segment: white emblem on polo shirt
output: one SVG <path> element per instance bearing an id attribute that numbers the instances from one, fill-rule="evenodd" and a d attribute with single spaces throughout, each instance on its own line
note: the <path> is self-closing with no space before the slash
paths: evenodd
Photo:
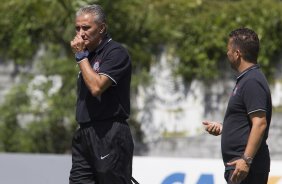
<path id="1" fill-rule="evenodd" d="M 233 90 L 232 96 L 235 96 L 237 93 L 239 86 L 238 85 L 234 87 L 236 88 Z"/>
<path id="2" fill-rule="evenodd" d="M 95 62 L 93 67 L 96 72 L 100 71 L 99 70 L 100 64 L 99 66 L 100 61 L 95 61 Z"/>

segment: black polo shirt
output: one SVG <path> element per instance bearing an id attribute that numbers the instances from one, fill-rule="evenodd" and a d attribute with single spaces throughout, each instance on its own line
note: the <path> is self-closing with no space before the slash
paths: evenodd
<path id="1" fill-rule="evenodd" d="M 240 158 L 244 153 L 246 147 L 250 132 L 251 128 L 251 124 L 249 116 L 252 112 L 262 111 L 266 112 L 267 128 L 260 147 L 255 157 L 251 166 L 251 171 L 256 172 L 268 172 L 270 168 L 270 163 L 269 152 L 266 140 L 268 136 L 268 132 L 271 119 L 272 112 L 272 108 L 271 95 L 269 88 L 268 83 L 264 75 L 261 71 L 259 65 L 254 65 L 241 73 L 237 79 L 236 85 L 230 97 L 224 120 L 223 125 L 221 145 L 222 150 L 222 154 L 224 163 Z"/>
<path id="2" fill-rule="evenodd" d="M 76 110 L 76 119 L 78 123 L 98 122 L 111 121 L 121 120 L 125 120 L 129 117 L 130 111 L 130 92 L 131 70 L 131 61 L 127 50 L 118 43 L 112 40 L 109 35 L 106 35 L 100 45 L 89 55 L 88 59 L 94 71 L 101 75 L 107 76 L 114 84 L 111 86 L 98 97 L 92 96 L 89 90 L 85 84 L 82 75 L 80 71 L 77 82 L 78 88 L 78 94 Z"/>

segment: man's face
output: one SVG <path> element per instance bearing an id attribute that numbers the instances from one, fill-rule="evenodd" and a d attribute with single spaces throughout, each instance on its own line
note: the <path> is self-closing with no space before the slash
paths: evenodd
<path id="1" fill-rule="evenodd" d="M 99 24 L 95 22 L 94 23 L 94 18 L 92 14 L 82 14 L 76 18 L 75 24 L 76 34 L 80 36 L 84 41 L 85 45 L 89 51 L 93 51 L 99 44 L 101 42 L 102 38 L 101 30 L 104 28 L 103 24 Z"/>
<path id="2" fill-rule="evenodd" d="M 239 58 L 239 50 L 235 49 L 232 44 L 232 38 L 230 38 L 227 45 L 227 56 L 229 61 L 232 68 L 232 69 L 237 70 L 239 66 L 240 63 Z"/>

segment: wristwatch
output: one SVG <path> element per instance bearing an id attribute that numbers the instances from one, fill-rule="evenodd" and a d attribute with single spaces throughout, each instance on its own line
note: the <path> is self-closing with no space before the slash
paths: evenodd
<path id="1" fill-rule="evenodd" d="M 242 155 L 242 157 L 241 157 L 246 163 L 246 164 L 250 166 L 252 164 L 253 158 L 251 157 L 247 157 L 249 156 Z"/>
<path id="2" fill-rule="evenodd" d="M 88 57 L 89 53 L 89 52 L 90 51 L 86 50 L 84 51 L 83 51 L 75 53 L 75 58 L 77 63 L 78 63 L 82 60 Z"/>

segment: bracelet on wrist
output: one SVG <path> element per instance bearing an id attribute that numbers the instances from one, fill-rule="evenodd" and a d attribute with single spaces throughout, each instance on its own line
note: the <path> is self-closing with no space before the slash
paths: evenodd
<path id="1" fill-rule="evenodd" d="M 87 58 L 89 54 L 88 50 L 84 50 L 86 51 L 83 51 L 75 53 L 75 58 L 78 65 L 83 59 Z"/>
<path id="2" fill-rule="evenodd" d="M 75 62 L 78 64 L 79 64 L 83 61 L 84 61 L 85 58 L 82 59 L 82 60 Z"/>

